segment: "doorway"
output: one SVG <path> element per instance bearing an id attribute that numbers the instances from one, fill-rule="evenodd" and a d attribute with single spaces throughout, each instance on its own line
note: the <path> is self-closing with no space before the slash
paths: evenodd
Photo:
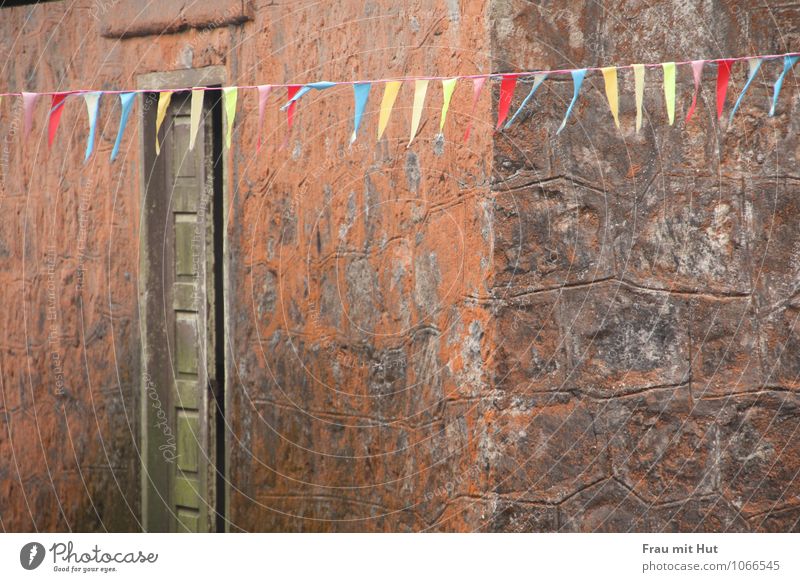
<path id="1" fill-rule="evenodd" d="M 145 532 L 209 532 L 225 530 L 225 468 L 224 251 L 221 91 L 207 90 L 194 146 L 190 149 L 190 116 L 191 92 L 174 92 L 159 132 L 160 153 L 156 154 L 155 127 L 158 93 L 143 93 L 141 124 L 143 159 L 143 190 L 141 224 L 140 316 L 143 327 L 143 358 L 141 403 L 142 435 L 142 511 Z M 191 71 L 170 79 L 172 86 L 219 85 L 194 79 Z M 163 89 L 163 74 L 153 81 Z"/>

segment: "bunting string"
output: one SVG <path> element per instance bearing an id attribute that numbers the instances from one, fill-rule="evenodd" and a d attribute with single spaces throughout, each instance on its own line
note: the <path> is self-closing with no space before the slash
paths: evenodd
<path id="1" fill-rule="evenodd" d="M 322 84 L 330 86 L 341 85 L 352 85 L 362 83 L 386 83 L 394 81 L 414 81 L 419 80 L 440 81 L 452 78 L 452 74 L 448 76 L 413 76 L 331 82 L 329 81 L 304 84 L 287 83 L 283 84 L 274 83 L 270 86 L 284 88 L 312 86 Z M 555 69 L 553 70 L 535 70 L 512 73 L 488 73 L 465 75 L 458 76 L 459 79 L 496 78 L 501 78 L 508 75 L 519 77 L 532 77 L 538 74 L 556 75 L 561 74 L 571 74 L 575 69 Z M 790 52 L 786 53 L 714 59 L 703 59 L 704 64 L 718 64 L 724 62 L 740 62 L 755 58 L 767 60 L 783 59 L 787 57 L 794 57 L 800 60 L 800 52 Z M 663 63 L 649 63 L 645 64 L 614 65 L 619 70 L 633 69 L 638 66 L 649 68 L 662 68 Z M 121 90 L 102 90 L 106 94 L 118 94 L 131 92 L 138 93 L 153 93 L 154 89 L 125 89 Z M 174 92 L 182 92 L 194 89 L 211 90 L 221 90 L 220 86 L 203 86 L 170 89 Z M 600 72 L 605 66 L 583 67 L 587 72 Z M 0 97 L 9 96 L 21 96 L 24 92 L 0 92 Z M 675 62 L 676 66 L 689 65 L 697 61 L 685 60 Z M 257 89 L 260 85 L 238 85 L 238 89 Z M 69 93 L 83 93 L 95 91 L 95 89 L 75 89 Z M 60 92 L 38 92 L 37 95 L 52 95 Z"/>
<path id="2" fill-rule="evenodd" d="M 674 125 L 676 102 L 676 74 L 678 66 L 691 65 L 694 84 L 692 98 L 686 117 L 687 124 L 695 112 L 704 66 L 716 64 L 715 111 L 718 119 L 722 119 L 732 71 L 735 64 L 746 61 L 748 68 L 747 79 L 729 114 L 727 122 L 731 123 L 749 88 L 765 61 L 782 59 L 783 66 L 774 84 L 769 116 L 774 116 L 782 86 L 786 77 L 800 59 L 800 52 L 727 58 L 550 70 L 478 74 L 458 76 L 421 76 L 352 81 L 319 81 L 303 84 L 283 84 L 187 87 L 159 91 L 151 89 L 119 90 L 81 90 L 42 92 L 3 92 L 0 97 L 21 97 L 23 105 L 23 140 L 27 137 L 32 127 L 35 104 L 42 95 L 50 96 L 48 119 L 48 146 L 53 147 L 64 108 L 72 96 L 81 96 L 85 104 L 89 126 L 84 162 L 88 161 L 93 152 L 100 101 L 103 95 L 119 95 L 121 108 L 119 126 L 111 157 L 112 161 L 117 157 L 124 131 L 137 94 L 158 94 L 155 127 L 155 153 L 160 154 L 159 133 L 174 93 L 191 91 L 189 148 L 194 148 L 202 115 L 205 91 L 221 91 L 225 120 L 224 136 L 226 149 L 230 149 L 240 89 L 255 89 L 258 93 L 258 147 L 260 151 L 262 127 L 267 99 L 275 88 L 286 88 L 286 100 L 280 109 L 286 112 L 287 131 L 285 145 L 290 135 L 298 102 L 311 91 L 322 91 L 340 85 L 352 85 L 354 102 L 353 129 L 349 142 L 354 144 L 374 84 L 384 84 L 383 96 L 380 104 L 377 137 L 383 136 L 402 85 L 413 84 L 414 89 L 408 147 L 412 144 L 420 128 L 428 88 L 431 81 L 440 81 L 442 90 L 442 101 L 438 135 L 442 137 L 451 101 L 459 81 L 472 80 L 472 104 L 464 135 L 464 141 L 468 140 L 477 103 L 486 80 L 500 79 L 498 107 L 495 131 L 509 128 L 545 81 L 555 75 L 570 74 L 573 82 L 573 93 L 556 135 L 564 130 L 579 98 L 586 75 L 595 71 L 602 74 L 607 102 L 616 128 L 620 128 L 618 71 L 630 69 L 633 73 L 637 132 L 641 129 L 646 69 L 661 68 L 668 125 Z M 512 116 L 508 118 L 518 81 L 522 78 L 532 78 L 532 87 Z"/>

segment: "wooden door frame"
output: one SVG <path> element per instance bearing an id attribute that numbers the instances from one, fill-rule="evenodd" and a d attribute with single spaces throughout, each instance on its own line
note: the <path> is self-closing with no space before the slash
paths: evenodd
<path id="1" fill-rule="evenodd" d="M 137 116 L 139 141 L 138 145 L 139 211 L 139 265 L 138 292 L 140 335 L 143 341 L 140 353 L 139 402 L 140 422 L 140 441 L 139 458 L 140 462 L 141 522 L 144 531 L 149 531 L 149 513 L 151 489 L 147 468 L 148 444 L 148 377 L 146 373 L 150 347 L 144 341 L 148 336 L 147 292 L 152 283 L 148 254 L 142 250 L 149 240 L 144 202 L 147 198 L 147 178 L 145 164 L 145 148 L 152 144 L 145 144 L 144 122 L 148 117 L 143 109 L 147 93 L 139 93 L 136 98 L 140 114 Z M 155 91 L 200 86 L 226 85 L 227 81 L 227 72 L 224 66 L 211 66 L 201 68 L 143 74 L 137 75 L 137 88 Z M 222 205 L 218 211 L 222 213 L 223 256 L 222 261 L 223 311 L 224 347 L 225 360 L 224 375 L 224 400 L 225 412 L 229 411 L 230 396 L 229 383 L 231 376 L 228 335 L 229 329 L 229 254 L 227 233 L 229 198 L 229 166 L 226 162 L 227 152 L 223 150 L 222 161 Z M 230 488 L 228 476 L 230 456 L 226 454 L 224 461 L 224 515 L 229 517 Z M 230 451 L 230 431 L 224 430 L 224 451 Z M 227 122 L 223 106 L 223 128 Z M 225 531 L 229 531 L 228 520 L 225 519 Z"/>

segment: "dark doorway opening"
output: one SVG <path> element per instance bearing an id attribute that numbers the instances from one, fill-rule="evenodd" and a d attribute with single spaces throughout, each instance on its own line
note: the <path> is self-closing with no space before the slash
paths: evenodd
<path id="1" fill-rule="evenodd" d="M 142 414 L 143 430 L 143 504 L 144 524 L 146 531 L 191 532 L 225 531 L 225 440 L 224 210 L 221 91 L 206 90 L 193 148 L 190 144 L 192 136 L 191 111 L 191 92 L 173 92 L 158 137 L 155 132 L 158 93 L 147 93 L 143 99 L 144 191 L 142 221 L 142 255 L 144 355 Z M 156 136 L 161 150 L 156 151 Z"/>

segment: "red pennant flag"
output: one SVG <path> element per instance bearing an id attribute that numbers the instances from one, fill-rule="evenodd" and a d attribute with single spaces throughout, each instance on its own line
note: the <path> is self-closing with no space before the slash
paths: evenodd
<path id="1" fill-rule="evenodd" d="M 517 75 L 504 75 L 501 82 L 498 110 L 498 120 L 496 130 L 498 130 L 506 119 L 512 100 L 517 79 Z"/>
<path id="2" fill-rule="evenodd" d="M 718 119 L 722 117 L 722 113 L 724 108 L 724 104 L 732 65 L 734 61 L 731 59 L 727 60 L 718 61 L 718 68 L 716 90 L 717 97 L 716 98 Z"/>
<path id="3" fill-rule="evenodd" d="M 51 107 L 49 117 L 48 146 L 52 146 L 59 124 L 61 115 L 63 112 L 65 100 L 70 93 L 57 93 L 52 95 Z"/>
<path id="4" fill-rule="evenodd" d="M 297 101 L 292 101 L 288 107 L 287 112 L 287 130 L 286 141 L 284 142 L 284 146 L 288 141 L 289 135 L 292 127 L 295 109 L 296 109 Z M 287 89 L 288 93 L 287 98 L 290 102 L 297 92 L 301 89 L 302 85 L 289 85 Z"/>

